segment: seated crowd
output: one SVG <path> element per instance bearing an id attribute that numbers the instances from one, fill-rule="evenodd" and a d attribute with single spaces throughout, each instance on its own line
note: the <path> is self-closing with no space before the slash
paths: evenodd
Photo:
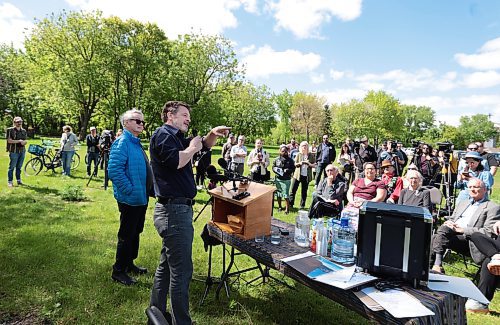
<path id="1" fill-rule="evenodd" d="M 255 147 L 248 156 L 247 162 L 252 180 L 263 182 L 270 179 L 267 169 L 270 164 L 274 177 L 278 209 L 283 211 L 282 200 L 286 201 L 284 210 L 287 215 L 294 205 L 299 184 L 301 188 L 299 204 L 301 209 L 305 208 L 310 181 L 315 180 L 315 189 L 309 209 L 309 218 L 317 218 L 325 216 L 338 217 L 344 207 L 358 208 L 366 201 L 425 207 L 432 212 L 436 208 L 431 201 L 431 190 L 438 191 L 442 187 L 445 196 L 450 195 L 444 191 L 445 183 L 454 186 L 458 191 L 455 209 L 445 222 L 437 228 L 431 243 L 433 272 L 444 273 L 442 265 L 445 252 L 449 249 L 470 257 L 478 264 L 482 266 L 478 287 L 488 300 L 492 299 L 500 277 L 500 206 L 488 199 L 497 167 L 496 159 L 491 159 L 491 155 L 478 148 L 483 147 L 481 142 L 473 143 L 468 146 L 466 156 L 461 160 L 449 157 L 441 151 L 433 150 L 431 146 L 420 143 L 410 162 L 400 143 L 383 142 L 378 152 L 369 143 L 365 136 L 356 144 L 347 139 L 343 144 L 337 161 L 338 167 L 334 164 L 336 156 L 335 149 L 325 134 L 322 143 L 310 145 L 305 141 L 298 143 L 294 140 L 289 144 L 282 144 L 279 149 L 279 156 L 271 162 L 268 154 L 262 147 L 262 141 L 257 138 Z M 232 170 L 240 172 L 246 155 L 244 137 L 240 136 L 236 145 L 224 154 L 224 158 L 232 158 Z M 489 307 L 469 298 L 466 305 L 468 311 L 487 312 Z"/>

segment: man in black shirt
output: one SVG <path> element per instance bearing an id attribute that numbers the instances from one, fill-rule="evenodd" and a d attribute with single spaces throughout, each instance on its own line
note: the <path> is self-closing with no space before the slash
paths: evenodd
<path id="1" fill-rule="evenodd" d="M 100 138 L 97 132 L 95 127 L 90 127 L 90 134 L 86 135 L 87 155 L 87 176 L 91 176 L 91 170 L 92 162 L 94 162 L 94 167 L 93 176 L 97 176 L 99 157 L 100 153 L 99 148 L 99 140 Z"/>
<path id="2" fill-rule="evenodd" d="M 156 271 L 151 296 L 150 305 L 159 308 L 167 319 L 171 317 L 174 324 L 191 324 L 191 319 L 189 311 L 189 286 L 193 272 L 192 255 L 193 229 L 192 223 L 193 213 L 192 207 L 197 190 L 194 181 L 191 162 L 193 155 L 205 147 L 210 148 L 216 143 L 217 137 L 226 136 L 231 128 L 221 126 L 213 128 L 205 137 L 184 138 L 190 123 L 190 107 L 185 103 L 177 101 L 168 101 L 163 108 L 162 119 L 165 124 L 154 131 L 150 143 L 150 151 L 151 161 L 154 177 L 154 189 L 157 201 L 154 212 L 154 224 L 163 241 L 159 265 Z M 171 316 L 166 312 L 167 296 L 170 290 L 170 296 Z"/>
<path id="3" fill-rule="evenodd" d="M 317 147 L 316 158 L 317 165 L 316 169 L 315 186 L 317 187 L 321 180 L 321 177 L 324 176 L 326 177 L 325 169 L 327 165 L 333 163 L 335 160 L 336 155 L 336 151 L 334 146 L 329 140 L 328 135 L 324 134 L 323 137 L 323 142 Z"/>
<path id="4" fill-rule="evenodd" d="M 498 166 L 498 162 L 494 154 L 484 151 L 484 143 L 479 141 L 474 143 L 478 146 L 477 152 L 478 150 L 478 152 L 488 164 L 490 173 L 494 176 L 495 176 Z"/>
<path id="5" fill-rule="evenodd" d="M 363 165 L 368 162 L 372 163 L 375 165 L 377 161 L 377 154 L 375 150 L 368 142 L 368 139 L 365 135 L 360 141 L 360 145 L 359 149 L 355 153 L 355 164 L 357 171 L 356 178 L 364 177 Z"/>

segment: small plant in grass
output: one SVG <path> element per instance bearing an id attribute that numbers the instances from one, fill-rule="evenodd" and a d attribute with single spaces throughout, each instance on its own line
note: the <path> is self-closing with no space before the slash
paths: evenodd
<path id="1" fill-rule="evenodd" d="M 61 194 L 63 200 L 70 201 L 82 201 L 86 199 L 82 187 L 77 185 L 67 185 L 62 189 Z"/>

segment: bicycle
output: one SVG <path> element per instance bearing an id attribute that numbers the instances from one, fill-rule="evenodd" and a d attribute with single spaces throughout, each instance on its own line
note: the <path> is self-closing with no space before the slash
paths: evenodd
<path id="1" fill-rule="evenodd" d="M 52 170 L 53 173 L 56 173 L 55 169 L 62 166 L 60 151 L 56 152 L 53 157 L 50 156 L 45 153 L 47 149 L 41 145 L 29 144 L 28 152 L 35 156 L 26 162 L 24 169 L 24 174 L 27 176 L 33 176 L 38 175 L 42 170 L 44 166 L 48 170 L 46 171 Z"/>
<path id="2" fill-rule="evenodd" d="M 55 141 L 48 139 L 42 139 L 42 147 L 46 147 L 46 156 L 52 160 L 58 153 L 60 149 L 54 149 L 54 153 L 52 149 L 56 146 L 54 145 Z M 78 153 L 76 151 L 80 149 L 80 145 L 78 144 L 75 148 L 75 152 L 72 158 L 71 166 L 71 170 L 76 170 L 78 167 L 80 163 L 80 157 Z"/>

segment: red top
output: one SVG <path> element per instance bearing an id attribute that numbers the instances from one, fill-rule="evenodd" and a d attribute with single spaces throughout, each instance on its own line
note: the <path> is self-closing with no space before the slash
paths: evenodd
<path id="1" fill-rule="evenodd" d="M 385 185 L 382 181 L 378 180 L 373 181 L 368 184 L 365 183 L 365 178 L 359 178 L 352 183 L 355 187 L 353 193 L 353 197 L 358 197 L 367 200 L 371 200 L 376 197 L 377 193 L 377 189 L 385 189 Z"/>

